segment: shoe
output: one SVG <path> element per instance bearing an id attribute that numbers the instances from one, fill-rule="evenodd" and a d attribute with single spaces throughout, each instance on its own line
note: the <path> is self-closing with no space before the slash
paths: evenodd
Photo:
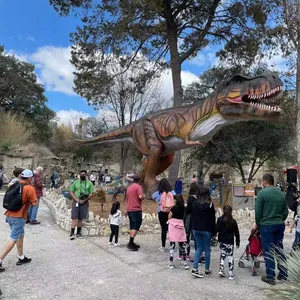
<path id="1" fill-rule="evenodd" d="M 77 233 L 76 236 L 77 238 L 82 239 L 83 239 L 83 235 L 82 237 L 81 233 Z"/>
<path id="2" fill-rule="evenodd" d="M 76 237 L 76 235 L 75 234 L 71 234 L 70 236 L 70 240 L 74 240 Z"/>
<path id="3" fill-rule="evenodd" d="M 127 246 L 128 249 L 132 251 L 138 251 L 139 248 L 134 245 L 136 244 L 132 244 L 128 243 Z"/>
<path id="4" fill-rule="evenodd" d="M 164 252 L 166 251 L 165 247 L 159 247 L 159 251 Z"/>
<path id="5" fill-rule="evenodd" d="M 28 257 L 24 256 L 24 259 L 21 259 L 19 258 L 16 264 L 16 265 L 20 265 L 28 263 L 30 263 L 32 259 L 30 258 L 26 258 Z"/>
<path id="6" fill-rule="evenodd" d="M 29 224 L 30 222 L 30 220 L 28 218 L 26 221 L 26 224 Z"/>
<path id="7" fill-rule="evenodd" d="M 2 265 L 2 261 L 0 264 L 0 272 L 4 272 L 5 270 L 5 269 Z"/>
<path id="8" fill-rule="evenodd" d="M 203 264 L 205 263 L 205 257 L 201 257 L 200 260 L 201 261 L 198 263 Z"/>
<path id="9" fill-rule="evenodd" d="M 229 275 L 229 280 L 234 280 L 235 278 L 235 276 L 233 275 Z"/>
<path id="10" fill-rule="evenodd" d="M 175 266 L 174 266 L 173 262 L 169 261 L 166 265 L 166 267 L 170 269 L 174 269 Z"/>
<path id="11" fill-rule="evenodd" d="M 278 274 L 277 279 L 277 280 L 282 281 L 287 281 L 287 277 L 280 274 Z"/>
<path id="12" fill-rule="evenodd" d="M 36 225 L 41 224 L 41 222 L 34 220 L 32 221 L 30 221 L 30 225 Z"/>
<path id="13" fill-rule="evenodd" d="M 184 261 L 181 265 L 181 268 L 183 268 L 187 270 L 188 268 L 189 270 L 189 265 L 185 262 Z"/>
<path id="14" fill-rule="evenodd" d="M 108 245 L 113 245 L 113 242 L 108 242 Z"/>
<path id="15" fill-rule="evenodd" d="M 196 269 L 192 269 L 192 275 L 199 278 L 204 278 L 204 275 Z"/>
<path id="16" fill-rule="evenodd" d="M 189 261 L 190 261 L 190 256 L 186 256 L 186 260 Z"/>
<path id="17" fill-rule="evenodd" d="M 226 277 L 225 273 L 223 272 L 225 271 L 219 271 L 219 273 L 218 273 L 220 277 Z"/>
<path id="18" fill-rule="evenodd" d="M 271 285 L 275 285 L 275 280 L 273 279 L 269 279 L 265 276 L 263 276 L 262 275 L 261 280 L 266 283 Z"/>
<path id="19" fill-rule="evenodd" d="M 183 256 L 182 258 L 182 255 L 179 255 L 178 258 L 180 260 L 182 260 Z"/>
<path id="20" fill-rule="evenodd" d="M 205 270 L 205 276 L 209 276 L 213 273 L 212 272 L 211 270 Z"/>
<path id="21" fill-rule="evenodd" d="M 115 247 L 119 247 L 121 245 L 119 243 L 115 243 L 114 246 Z"/>
<path id="22" fill-rule="evenodd" d="M 139 249 L 140 247 L 141 246 L 135 243 L 133 243 L 135 247 Z"/>

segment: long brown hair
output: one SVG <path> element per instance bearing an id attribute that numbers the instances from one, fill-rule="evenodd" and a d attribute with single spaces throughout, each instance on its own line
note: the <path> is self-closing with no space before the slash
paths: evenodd
<path id="1" fill-rule="evenodd" d="M 210 204 L 211 202 L 211 198 L 209 190 L 210 189 L 206 186 L 200 186 L 199 190 L 198 199 L 201 205 L 202 204 L 206 204 L 204 203 Z"/>
<path id="2" fill-rule="evenodd" d="M 232 207 L 228 205 L 225 205 L 223 208 L 223 221 L 225 224 L 226 228 L 228 228 L 232 226 L 233 224 L 233 220 L 234 220 L 232 216 Z"/>

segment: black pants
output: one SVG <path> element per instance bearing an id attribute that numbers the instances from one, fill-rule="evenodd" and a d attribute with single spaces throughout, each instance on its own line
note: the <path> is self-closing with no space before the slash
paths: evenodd
<path id="1" fill-rule="evenodd" d="M 111 234 L 109 240 L 109 242 L 112 242 L 113 238 L 114 237 L 115 237 L 115 241 L 116 245 L 118 243 L 119 227 L 120 226 L 111 224 L 110 226 L 111 230 Z"/>
<path id="2" fill-rule="evenodd" d="M 165 247 L 167 235 L 168 229 L 168 223 L 167 225 L 168 218 L 168 214 L 170 213 L 160 211 L 158 214 L 160 224 L 161 228 L 161 237 L 162 247 Z"/>
<path id="3" fill-rule="evenodd" d="M 183 257 L 183 261 L 186 261 L 186 243 L 184 242 L 180 242 L 178 243 L 179 247 L 179 251 L 180 255 L 184 256 Z M 173 259 L 175 247 L 175 242 L 170 242 L 170 261 L 173 262 Z"/>

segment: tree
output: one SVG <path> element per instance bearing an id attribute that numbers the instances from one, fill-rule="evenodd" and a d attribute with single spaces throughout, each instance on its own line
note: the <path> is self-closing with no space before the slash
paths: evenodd
<path id="1" fill-rule="evenodd" d="M 200 161 L 200 166 L 204 166 L 204 160 L 206 164 L 228 164 L 240 174 L 243 182 L 251 182 L 256 174 L 263 164 L 273 158 L 285 159 L 290 150 L 292 141 L 295 136 L 296 129 L 294 124 L 294 120 L 296 112 L 295 105 L 295 100 L 286 92 L 278 101 L 283 111 L 283 115 L 280 122 L 274 123 L 261 121 L 241 122 L 224 128 L 214 136 L 213 141 L 209 143 L 203 148 L 196 148 L 192 153 L 192 158 L 196 159 Z M 237 67 L 233 69 L 214 68 L 205 72 L 200 78 L 200 84 L 193 84 L 186 89 L 185 96 L 186 102 L 195 102 L 209 94 L 211 89 L 214 89 L 216 84 L 227 77 L 229 77 L 237 71 Z M 257 74 L 266 71 L 262 66 L 253 71 Z M 242 73 L 249 75 L 253 75 L 250 70 L 244 69 Z M 249 172 L 245 170 L 249 167 Z"/>
<path id="2" fill-rule="evenodd" d="M 104 74 L 106 66 L 111 64 L 111 60 L 115 55 L 119 57 L 126 57 L 122 72 L 125 72 L 136 59 L 142 56 L 153 62 L 154 67 L 170 66 L 172 73 L 174 106 L 182 105 L 183 92 L 181 78 L 181 66 L 187 59 L 195 57 L 199 51 L 210 45 L 223 44 L 229 49 L 235 49 L 243 56 L 253 58 L 256 54 L 259 45 L 264 36 L 265 28 L 268 24 L 268 15 L 273 8 L 273 3 L 261 0 L 233 0 L 229 1 L 213 0 L 146 0 L 104 0 L 99 3 L 91 0 L 49 0 L 54 8 L 62 15 L 68 15 L 74 8 L 81 17 L 82 25 L 77 27 L 77 31 L 71 34 L 71 39 L 74 44 L 72 55 L 72 61 L 79 73 L 89 70 L 96 70 L 103 75 L 103 83 L 107 80 L 112 80 Z M 178 151 L 170 172 L 172 182 L 176 179 L 179 169 L 180 153 Z"/>
<path id="3" fill-rule="evenodd" d="M 42 85 L 37 82 L 37 78 L 34 70 L 34 66 L 29 63 L 18 60 L 16 57 L 6 54 L 3 46 L 0 46 L 0 110 L 4 112 L 10 112 L 19 116 L 23 117 L 32 124 L 32 129 L 38 128 L 38 133 L 35 129 L 35 134 L 39 140 L 45 141 L 49 139 L 50 130 L 48 124 L 51 119 L 55 116 L 54 112 L 46 106 L 47 100 L 44 94 L 44 89 Z"/>

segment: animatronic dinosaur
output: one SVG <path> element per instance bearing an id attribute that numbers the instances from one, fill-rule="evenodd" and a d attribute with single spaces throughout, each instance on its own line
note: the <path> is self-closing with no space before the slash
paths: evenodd
<path id="1" fill-rule="evenodd" d="M 156 176 L 164 171 L 172 164 L 175 151 L 194 146 L 203 145 L 209 141 L 215 133 L 225 126 L 237 122 L 257 119 L 262 120 L 276 120 L 280 115 L 281 111 L 279 107 L 272 107 L 262 102 L 273 98 L 280 93 L 282 89 L 282 82 L 276 74 L 269 73 L 252 78 L 236 75 L 232 79 L 226 80 L 220 83 L 212 94 L 204 100 L 193 104 L 180 107 L 171 108 L 149 114 L 134 122 L 122 128 L 110 131 L 92 139 L 84 140 L 76 140 L 75 143 L 86 144 L 121 142 L 132 142 L 141 154 L 143 154 L 143 170 L 141 179 L 148 193 L 154 190 L 156 186 Z"/>

